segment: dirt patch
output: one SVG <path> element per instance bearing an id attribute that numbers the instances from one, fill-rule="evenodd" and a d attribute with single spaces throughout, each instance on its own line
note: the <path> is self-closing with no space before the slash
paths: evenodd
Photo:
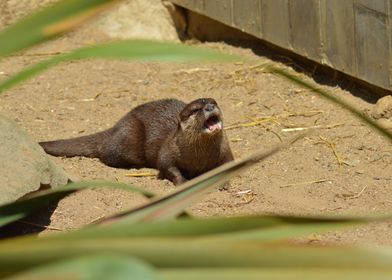
<path id="1" fill-rule="evenodd" d="M 237 158 L 248 154 L 257 149 L 266 149 L 293 135 L 298 128 L 316 127 L 315 132 L 272 158 L 255 166 L 231 182 L 227 190 L 210 192 L 202 201 L 192 206 L 189 211 L 198 216 L 225 216 L 251 214 L 291 214 L 308 215 L 331 214 L 372 214 L 392 212 L 392 145 L 349 114 L 310 92 L 294 85 L 259 68 L 247 65 L 202 63 L 186 64 L 166 64 L 103 60 L 86 60 L 61 64 L 18 87 L 8 91 L 1 96 L 0 113 L 15 120 L 37 141 L 67 138 L 91 133 L 108 128 L 132 108 L 142 103 L 161 98 L 176 98 L 187 101 L 202 97 L 212 97 L 217 100 L 224 113 L 228 136 L 234 153 Z M 97 189 L 78 192 L 60 201 L 52 216 L 46 232 L 78 228 L 117 211 L 140 205 L 145 199 L 127 192 Z M 168 193 L 176 189 L 170 182 L 158 180 L 153 177 L 136 178 L 128 177 L 128 173 L 142 172 L 151 170 L 124 170 L 107 167 L 95 159 L 79 158 L 52 158 L 69 173 L 81 179 L 99 179 L 118 180 L 137 185 L 160 194 Z M 7 77 L 14 72 L 55 52 L 63 52 L 71 48 L 96 43 L 98 38 L 106 39 L 101 35 L 79 32 L 65 37 L 24 54 L 9 58 L 0 62 L 0 79 Z M 337 233 L 333 232 L 319 237 L 319 242 L 368 242 L 392 245 L 391 223 L 385 222 Z M 208 47 L 246 56 L 255 60 L 252 66 L 269 60 L 256 55 L 249 49 L 235 48 L 223 43 L 203 44 Z M 371 110 L 373 106 L 341 89 L 323 86 L 363 110 Z M 254 122 L 260 125 L 241 127 L 236 124 Z"/>

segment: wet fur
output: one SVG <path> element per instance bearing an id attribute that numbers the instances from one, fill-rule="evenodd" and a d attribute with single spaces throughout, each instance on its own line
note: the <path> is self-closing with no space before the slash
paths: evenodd
<path id="1" fill-rule="evenodd" d="M 39 143 L 49 155 L 69 157 L 82 156 L 99 158 L 102 162 L 109 166 L 123 168 L 135 168 L 148 167 L 160 170 L 159 177 L 169 179 L 177 185 L 233 159 L 231 151 L 225 134 L 223 130 L 213 135 L 206 135 L 199 132 L 205 121 L 205 114 L 202 107 L 212 102 L 217 103 L 212 99 L 199 99 L 188 104 L 174 99 L 164 99 L 147 103 L 136 107 L 121 119 L 110 129 L 94 134 L 71 139 L 43 142 Z M 217 112 L 221 114 L 218 106 L 216 104 Z M 199 108 L 198 114 L 193 112 Z"/>

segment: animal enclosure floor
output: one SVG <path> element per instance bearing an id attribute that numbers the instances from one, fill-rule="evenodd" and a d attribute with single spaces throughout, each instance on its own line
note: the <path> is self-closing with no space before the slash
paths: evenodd
<path id="1" fill-rule="evenodd" d="M 93 133 L 110 127 L 132 108 L 145 102 L 162 98 L 177 98 L 187 102 L 202 97 L 214 97 L 223 110 L 225 124 L 232 149 L 236 158 L 242 157 L 258 149 L 267 149 L 294 135 L 301 128 L 316 127 L 313 132 L 287 149 L 257 165 L 231 181 L 228 190 L 211 190 L 204 198 L 189 209 L 196 216 L 226 216 L 252 214 L 296 214 L 300 215 L 371 214 L 392 213 L 392 145 L 348 113 L 312 93 L 266 71 L 260 64 L 270 62 L 267 58 L 255 55 L 251 49 L 233 47 L 223 43 L 208 43 L 203 46 L 245 56 L 255 61 L 248 64 L 220 63 L 168 64 L 107 60 L 84 60 L 60 64 L 19 86 L 8 91 L 0 96 L 0 113 L 14 120 L 37 141 L 67 138 Z M 128 192 L 103 189 L 93 189 L 75 193 L 61 200 L 51 217 L 51 222 L 42 233 L 72 230 L 93 222 L 102 217 L 142 204 L 146 200 L 139 196 Z M 95 159 L 81 158 L 53 158 L 54 161 L 75 177 L 84 180 L 95 179 L 116 180 L 137 185 L 160 194 L 166 194 L 176 189 L 170 182 L 158 180 L 154 177 L 129 177 L 129 173 L 158 173 L 150 169 L 126 170 L 107 167 Z M 0 80 L 30 64 L 76 47 L 94 44 L 105 38 L 88 33 L 77 32 L 19 55 L 13 56 L 0 62 Z M 382 222 L 338 232 L 332 232 L 304 240 L 314 243 L 369 243 L 392 245 L 392 222 Z M 369 110 L 374 106 L 338 87 L 320 85 L 364 111 Z"/>

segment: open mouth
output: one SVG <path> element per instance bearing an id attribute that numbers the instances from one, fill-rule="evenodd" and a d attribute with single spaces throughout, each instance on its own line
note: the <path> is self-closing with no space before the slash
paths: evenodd
<path id="1" fill-rule="evenodd" d="M 222 128 L 222 123 L 220 119 L 217 115 L 211 115 L 204 123 L 204 130 L 208 133 L 214 133 L 220 131 Z"/>

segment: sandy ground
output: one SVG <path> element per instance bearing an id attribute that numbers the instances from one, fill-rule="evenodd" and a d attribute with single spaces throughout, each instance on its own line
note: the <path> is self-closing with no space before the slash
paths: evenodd
<path id="1" fill-rule="evenodd" d="M 212 97 L 217 100 L 224 113 L 227 131 L 235 157 L 239 158 L 258 149 L 267 149 L 296 133 L 284 130 L 290 128 L 319 126 L 315 131 L 286 150 L 257 165 L 233 180 L 227 190 L 212 191 L 189 209 L 195 216 L 225 216 L 251 214 L 296 214 L 300 215 L 341 214 L 375 214 L 392 212 L 392 145 L 349 114 L 312 93 L 258 68 L 247 65 L 203 63 L 183 64 L 166 64 L 103 60 L 86 60 L 64 63 L 11 90 L 0 96 L 0 113 L 16 121 L 37 141 L 67 138 L 93 133 L 110 127 L 120 118 L 134 107 L 145 102 L 162 98 L 176 98 L 187 101 L 202 97 Z M 61 200 L 51 216 L 49 225 L 44 232 L 73 230 L 115 212 L 140 205 L 146 200 L 136 194 L 120 191 L 95 189 L 78 192 Z M 171 183 L 151 177 L 133 178 L 126 174 L 141 172 L 157 172 L 153 170 L 124 170 L 107 167 L 95 159 L 79 158 L 53 158 L 64 170 L 80 179 L 101 179 L 116 180 L 134 184 L 163 195 L 176 189 Z M 0 80 L 32 63 L 70 49 L 95 43 L 105 38 L 95 34 L 79 32 L 64 37 L 23 54 L 14 56 L 0 62 Z M 312 238 L 312 242 L 344 242 L 385 244 L 392 245 L 391 223 L 383 222 L 341 232 L 333 232 Z M 262 56 L 256 56 L 251 49 L 235 47 L 222 43 L 208 43 L 208 47 L 246 56 L 254 60 L 250 65 L 270 61 Z M 370 110 L 374 105 L 339 88 L 321 85 L 363 110 Z M 250 122 L 264 118 L 258 126 L 238 127 L 232 125 Z"/>

